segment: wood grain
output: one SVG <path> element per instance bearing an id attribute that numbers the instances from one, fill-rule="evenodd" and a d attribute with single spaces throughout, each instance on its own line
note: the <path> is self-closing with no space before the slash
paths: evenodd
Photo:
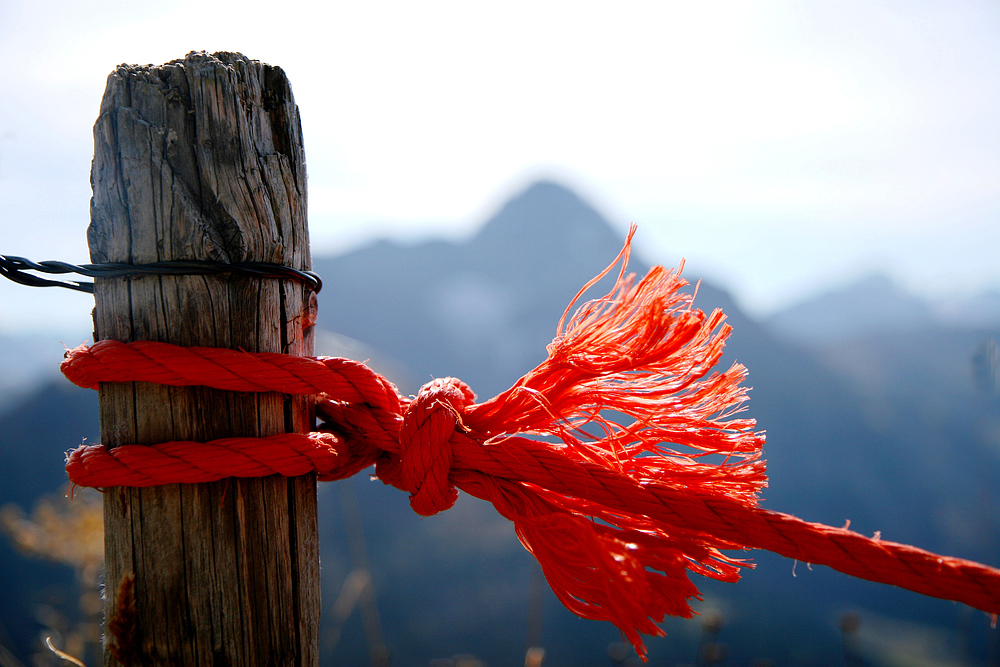
<path id="1" fill-rule="evenodd" d="M 91 223 L 87 233 L 93 262 L 141 263 L 186 259 L 275 262 L 303 270 L 310 268 L 306 207 L 306 171 L 298 111 L 283 71 L 232 53 L 193 53 L 161 66 L 120 66 L 110 75 L 95 129 Z M 148 665 L 318 665 L 319 578 L 315 477 L 274 477 L 138 489 L 115 487 L 105 493 L 107 613 L 112 617 L 120 582 L 134 573 L 135 620 L 134 645 L 116 648 L 127 663 Z M 297 282 L 226 275 L 97 279 L 94 339 L 143 340 L 312 355 L 312 338 L 304 317 L 311 294 Z M 308 400 L 273 394 L 240 394 L 202 388 L 172 388 L 143 383 L 106 383 L 100 390 L 102 438 L 106 446 L 311 431 L 313 416 Z M 106 649 L 105 665 L 120 664 Z"/>

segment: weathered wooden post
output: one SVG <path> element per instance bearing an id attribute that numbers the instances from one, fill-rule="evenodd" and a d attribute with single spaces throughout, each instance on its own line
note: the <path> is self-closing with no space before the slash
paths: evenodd
<path id="1" fill-rule="evenodd" d="M 306 211 L 306 172 L 298 112 L 283 71 L 233 53 L 195 53 L 161 66 L 120 66 L 110 75 L 95 130 L 92 217 L 88 233 L 92 261 L 141 264 L 170 260 L 213 260 L 227 263 L 272 262 L 306 271 L 310 266 Z M 317 665 L 317 633 L 320 602 L 315 475 L 292 478 L 230 479 L 214 483 L 106 490 L 104 506 L 106 534 L 106 665 Z M 95 339 L 140 340 L 312 355 L 307 317 L 310 293 L 300 282 L 226 274 L 218 276 L 153 276 L 96 280 Z M 174 388 L 139 382 L 102 384 L 100 391 L 102 439 L 109 446 L 310 431 L 313 418 L 308 400 L 275 394 L 246 395 L 202 388 Z"/>

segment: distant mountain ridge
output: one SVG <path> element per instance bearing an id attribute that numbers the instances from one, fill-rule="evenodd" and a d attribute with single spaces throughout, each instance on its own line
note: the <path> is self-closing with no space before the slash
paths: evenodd
<path id="1" fill-rule="evenodd" d="M 908 292 L 885 274 L 874 273 L 861 277 L 848 285 L 825 292 L 777 312 L 764 319 L 762 323 L 787 339 L 811 347 L 819 347 L 877 335 L 917 331 L 930 328 L 945 328 L 986 329 L 1000 327 L 1000 292 L 986 292 L 967 300 L 932 301 Z"/>
<path id="2" fill-rule="evenodd" d="M 435 241 L 404 247 L 384 240 L 334 258 L 317 258 L 314 265 L 334 291 L 323 295 L 319 325 L 364 342 L 407 365 L 417 383 L 452 374 L 468 382 L 483 400 L 509 386 L 517 377 L 542 360 L 560 314 L 579 287 L 605 267 L 617 253 L 625 237 L 578 196 L 553 182 L 535 183 L 502 207 L 476 235 L 461 243 Z M 839 525 L 849 518 L 856 529 L 869 532 L 886 529 L 889 539 L 914 542 L 926 548 L 989 557 L 987 545 L 968 536 L 996 530 L 997 518 L 990 513 L 967 517 L 959 530 L 941 517 L 930 521 L 918 507 L 976 508 L 984 496 L 1000 500 L 998 489 L 964 481 L 1000 467 L 976 429 L 946 430 L 1000 413 L 985 398 L 960 409 L 945 426 L 928 415 L 913 420 L 910 405 L 898 397 L 859 393 L 854 376 L 832 371 L 826 359 L 748 319 L 725 292 L 702 280 L 695 306 L 707 311 L 721 306 L 734 328 L 724 358 L 743 362 L 750 370 L 751 399 L 748 414 L 769 432 L 765 451 L 771 482 L 765 505 L 813 520 Z M 762 566 L 734 588 L 707 591 L 740 598 L 744 607 L 777 613 L 775 589 L 780 587 L 794 599 L 794 587 L 778 583 L 786 570 L 767 554 L 753 554 Z M 788 604 L 829 614 L 854 591 L 870 596 L 864 583 L 833 575 L 820 603 L 815 592 Z M 906 317 L 919 330 L 926 309 L 878 281 L 866 287 L 873 295 L 895 297 L 902 308 L 882 324 L 897 324 Z M 850 298 L 818 305 L 813 320 L 833 331 L 822 317 L 856 317 Z M 865 597 L 865 604 L 890 614 L 899 612 L 898 594 L 876 586 L 877 598 Z M 933 602 L 904 595 L 909 613 L 935 608 Z M 919 370 L 909 381 L 910 389 L 921 393 L 927 382 Z M 939 439 L 960 433 L 942 458 Z M 399 526 L 407 522 L 402 515 L 380 517 Z M 630 269 L 641 274 L 648 267 L 635 261 Z M 893 428 L 894 424 L 922 424 L 922 428 Z M 589 299 L 608 288 L 595 287 Z M 873 303 L 875 313 L 886 306 Z M 641 227 L 635 243 L 642 244 Z M 434 586 L 453 586 L 438 580 Z"/>

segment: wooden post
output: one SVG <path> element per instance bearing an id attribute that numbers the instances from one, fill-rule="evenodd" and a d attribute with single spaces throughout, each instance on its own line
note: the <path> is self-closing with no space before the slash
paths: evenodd
<path id="1" fill-rule="evenodd" d="M 110 75 L 95 130 L 92 212 L 88 236 L 92 261 L 138 263 L 184 259 L 277 262 L 298 269 L 310 268 L 306 210 L 306 171 L 298 111 L 283 71 L 233 53 L 195 53 L 161 66 L 120 66 Z M 231 479 L 209 484 L 107 489 L 104 504 L 106 539 L 105 665 L 316 665 L 320 599 L 315 475 L 292 478 Z M 159 276 L 97 280 L 94 339 L 143 340 L 311 356 L 312 342 L 306 316 L 311 294 L 297 281 L 226 276 Z M 102 440 L 108 446 L 311 431 L 314 416 L 308 400 L 275 394 L 243 394 L 200 388 L 172 388 L 141 382 L 103 384 L 100 391 Z"/>

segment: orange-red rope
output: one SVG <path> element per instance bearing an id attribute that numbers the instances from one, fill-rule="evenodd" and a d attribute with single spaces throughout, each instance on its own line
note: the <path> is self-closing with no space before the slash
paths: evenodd
<path id="1" fill-rule="evenodd" d="M 108 450 L 99 446 L 78 448 L 67 459 L 67 473 L 75 485 L 97 487 L 122 486 L 145 487 L 180 481 L 187 483 L 211 482 L 230 477 L 260 477 L 272 475 L 296 476 L 317 472 L 321 477 L 339 469 L 341 456 L 337 453 L 341 444 L 334 435 L 323 433 L 283 434 L 257 439 L 235 437 L 204 442 L 174 441 L 149 446 L 127 445 Z"/>
<path id="2" fill-rule="evenodd" d="M 334 358 L 307 358 L 210 348 L 181 348 L 160 343 L 105 341 L 68 351 L 62 370 L 77 385 L 95 388 L 102 382 L 146 381 L 179 386 L 199 385 L 235 391 L 273 391 L 316 396 L 317 413 L 327 422 L 321 432 L 258 439 L 233 438 L 203 443 L 173 442 L 152 446 L 82 446 L 68 455 L 67 470 L 74 484 L 101 487 L 205 482 L 232 476 L 299 475 L 314 471 L 324 480 L 344 478 L 374 464 L 379 479 L 410 492 L 412 509 L 425 516 L 451 507 L 459 489 L 490 502 L 515 525 L 518 536 L 539 561 L 554 592 L 569 609 L 586 618 L 612 621 L 644 656 L 640 634 L 662 635 L 656 624 L 667 615 L 691 616 L 690 599 L 699 597 L 687 571 L 727 581 L 738 580 L 741 563 L 720 550 L 758 548 L 1000 614 L 1000 570 L 805 521 L 757 507 L 757 493 L 767 484 L 760 452 L 764 439 L 752 420 L 735 417 L 746 396 L 741 365 L 713 373 L 729 330 L 720 311 L 707 315 L 693 308 L 678 273 L 656 267 L 640 281 L 623 274 L 629 247 L 625 245 L 617 284 L 608 296 L 583 305 L 567 322 L 565 314 L 546 360 L 498 397 L 476 404 L 471 389 L 453 377 L 432 381 L 413 399 L 400 396 L 393 385 L 360 363 Z M 707 454 L 725 455 L 720 464 L 704 460 Z"/>

